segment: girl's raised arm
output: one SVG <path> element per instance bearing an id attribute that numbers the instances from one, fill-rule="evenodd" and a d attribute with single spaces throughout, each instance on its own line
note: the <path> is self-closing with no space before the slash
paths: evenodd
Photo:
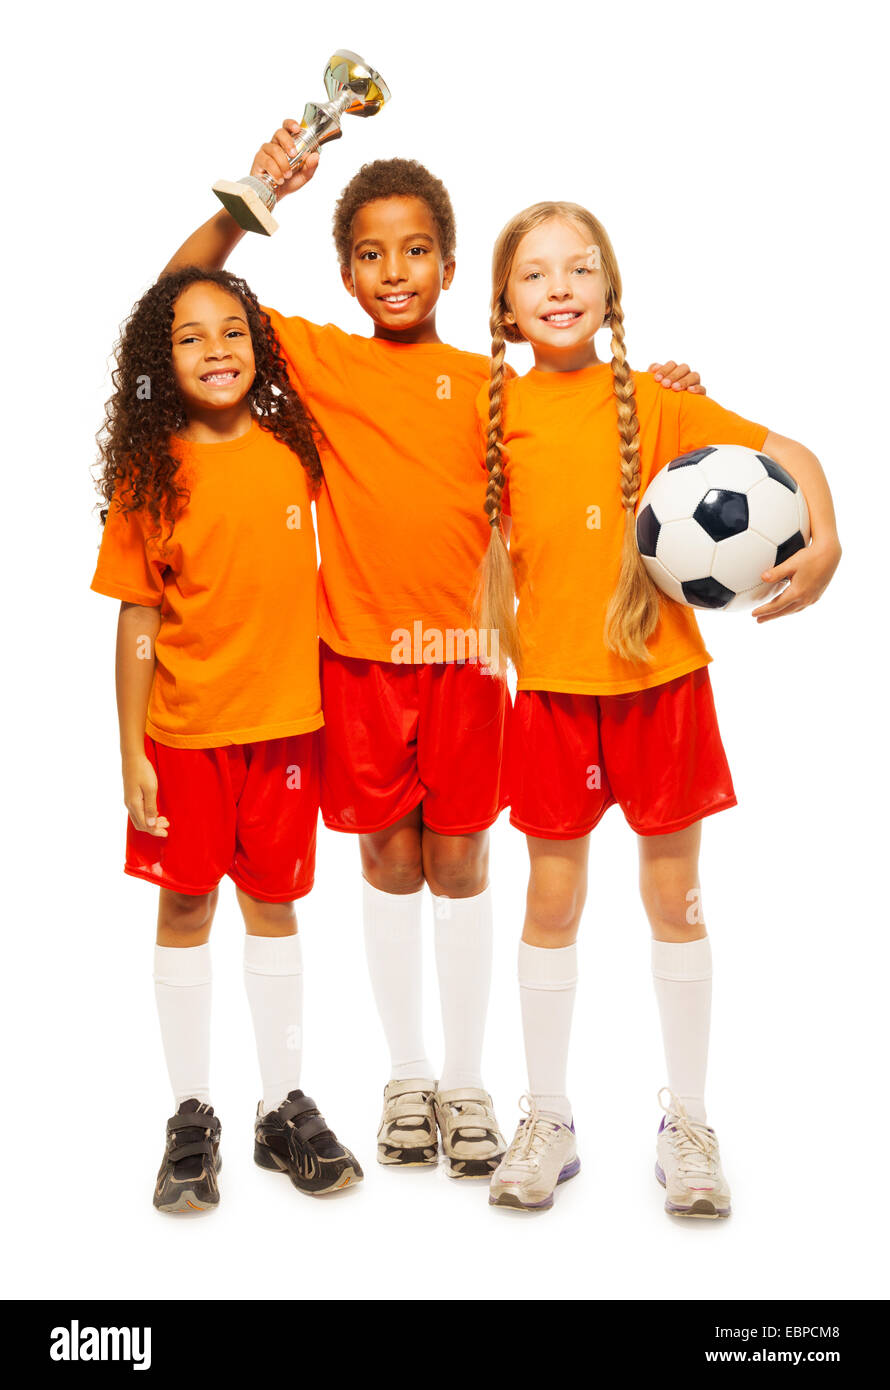
<path id="1" fill-rule="evenodd" d="M 245 233 L 228 211 L 221 209 L 190 235 L 174 254 L 161 274 L 168 274 L 186 266 L 194 265 L 204 270 L 222 269 L 230 255 Z"/>
<path id="2" fill-rule="evenodd" d="M 225 209 L 222 209 L 191 234 L 173 255 L 162 273 L 166 274 L 186 266 L 194 265 L 204 269 L 221 269 L 245 232 Z M 274 177 L 278 199 L 302 187 L 312 178 L 319 161 L 318 151 L 309 155 L 297 171 L 290 168 L 288 157 L 294 150 L 293 137 L 300 128 L 296 121 L 287 119 L 269 142 L 263 144 L 255 155 L 249 174 L 255 177 L 265 173 Z"/>

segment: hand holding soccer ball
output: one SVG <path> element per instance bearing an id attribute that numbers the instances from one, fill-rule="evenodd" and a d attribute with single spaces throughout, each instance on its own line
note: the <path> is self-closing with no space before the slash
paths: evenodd
<path id="1" fill-rule="evenodd" d="M 637 544 L 646 567 L 656 585 L 670 597 L 687 606 L 727 611 L 748 610 L 781 591 L 785 582 L 763 582 L 761 575 L 810 544 L 810 520 L 801 488 L 785 469 L 766 455 L 736 444 L 705 447 L 673 460 L 654 477 L 641 501 L 636 518 Z"/>

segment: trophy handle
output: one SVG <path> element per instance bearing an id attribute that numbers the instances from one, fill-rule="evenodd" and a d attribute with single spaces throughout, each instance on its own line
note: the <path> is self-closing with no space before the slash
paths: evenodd
<path id="1" fill-rule="evenodd" d="M 307 156 L 325 144 L 342 137 L 342 130 L 339 120 L 339 114 L 333 103 L 320 105 L 309 101 L 306 105 L 300 124 L 303 133 L 295 137 L 295 154 L 289 157 L 290 168 L 294 169 L 305 160 Z"/>

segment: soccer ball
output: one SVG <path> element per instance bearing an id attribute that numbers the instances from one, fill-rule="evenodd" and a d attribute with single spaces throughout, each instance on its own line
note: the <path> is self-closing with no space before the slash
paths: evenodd
<path id="1" fill-rule="evenodd" d="M 704 447 L 674 459 L 654 477 L 641 500 L 636 520 L 637 544 L 644 563 L 655 584 L 670 597 L 687 606 L 728 611 L 748 609 L 781 591 L 785 582 L 763 583 L 761 572 L 784 561 L 810 541 L 808 508 L 799 485 L 780 465 L 766 455 L 736 444 Z"/>

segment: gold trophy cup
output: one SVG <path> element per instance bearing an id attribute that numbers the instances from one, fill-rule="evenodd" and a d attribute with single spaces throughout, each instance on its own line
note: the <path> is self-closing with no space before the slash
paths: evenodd
<path id="1" fill-rule="evenodd" d="M 307 103 L 300 123 L 301 131 L 294 139 L 295 153 L 289 160 L 292 169 L 297 169 L 309 154 L 342 135 L 340 120 L 343 113 L 365 117 L 375 115 L 390 97 L 389 90 L 379 73 L 369 67 L 359 55 L 349 50 L 336 51 L 326 66 L 324 79 L 329 100 L 321 104 Z M 279 226 L 271 214 L 278 199 L 273 177 L 264 172 L 257 176 L 249 175 L 235 182 L 220 179 L 213 186 L 213 191 L 236 221 L 245 230 L 272 236 Z"/>

